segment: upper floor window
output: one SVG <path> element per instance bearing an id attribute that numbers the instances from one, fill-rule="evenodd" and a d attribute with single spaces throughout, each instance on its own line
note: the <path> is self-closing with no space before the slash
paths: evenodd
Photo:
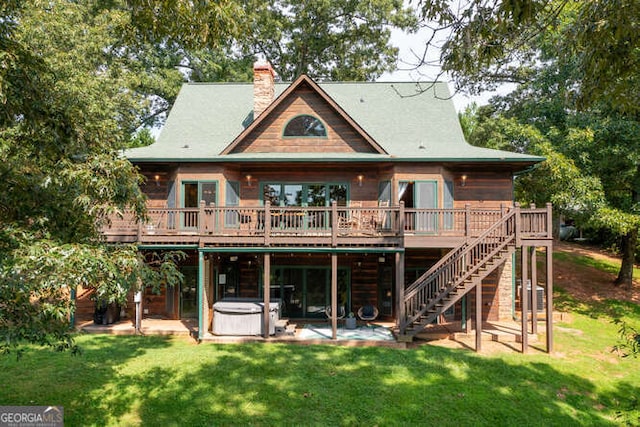
<path id="1" fill-rule="evenodd" d="M 327 135 L 326 129 L 323 123 L 316 117 L 309 115 L 300 115 L 291 119 L 285 126 L 283 134 L 284 137 L 326 137 Z"/>

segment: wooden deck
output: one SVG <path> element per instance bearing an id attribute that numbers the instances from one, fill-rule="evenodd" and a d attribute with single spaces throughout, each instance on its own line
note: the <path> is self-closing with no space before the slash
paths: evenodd
<path id="1" fill-rule="evenodd" d="M 311 246 L 342 247 L 367 246 L 420 248 L 437 247 L 455 247 L 464 241 L 478 236 L 512 209 L 519 209 L 518 234 L 522 239 L 551 239 L 551 231 L 548 227 L 551 210 L 550 206 L 541 209 L 533 207 L 525 209 L 517 207 L 498 209 L 410 209 L 403 206 L 365 208 L 359 207 L 295 207 L 272 207 L 267 202 L 265 206 L 249 207 L 201 206 L 197 208 L 149 208 L 146 220 L 137 221 L 131 211 L 112 217 L 102 231 L 107 242 L 122 242 L 155 245 L 238 246 Z"/>

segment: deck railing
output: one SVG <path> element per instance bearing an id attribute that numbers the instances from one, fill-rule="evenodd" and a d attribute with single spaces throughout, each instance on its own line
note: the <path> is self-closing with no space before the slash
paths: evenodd
<path id="1" fill-rule="evenodd" d="M 495 209 L 480 209 L 468 207 L 461 209 L 428 209 L 406 208 L 402 205 L 387 207 L 351 207 L 334 205 L 326 207 L 293 207 L 271 206 L 268 202 L 263 206 L 252 207 L 201 205 L 197 208 L 148 208 L 146 221 L 137 221 L 131 212 L 113 216 L 103 230 L 104 236 L 137 236 L 138 241 L 145 240 L 145 236 L 199 235 L 204 236 L 321 236 L 377 236 L 400 237 L 410 235 L 459 237 L 474 238 L 480 235 L 508 212 L 509 208 Z M 550 219 L 551 211 L 549 207 L 541 209 L 520 209 L 519 227 L 522 238 L 551 238 Z"/>

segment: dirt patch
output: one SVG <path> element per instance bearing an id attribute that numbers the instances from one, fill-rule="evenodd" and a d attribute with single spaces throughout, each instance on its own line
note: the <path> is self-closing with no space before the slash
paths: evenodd
<path id="1" fill-rule="evenodd" d="M 565 290 L 578 300 L 587 301 L 601 301 L 605 299 L 614 299 L 630 301 L 636 303 L 640 303 L 640 280 L 636 279 L 632 290 L 627 290 L 613 284 L 617 275 L 601 271 L 593 267 L 583 266 L 579 267 L 570 262 L 554 259 L 553 265 L 554 275 L 554 283 Z M 554 242 L 554 251 L 586 256 L 596 259 L 604 259 L 620 263 L 620 258 L 602 249 L 581 244 L 562 242 Z"/>

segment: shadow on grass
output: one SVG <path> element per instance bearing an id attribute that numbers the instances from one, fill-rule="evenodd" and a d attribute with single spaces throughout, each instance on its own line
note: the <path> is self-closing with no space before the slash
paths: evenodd
<path id="1" fill-rule="evenodd" d="M 561 286 L 555 286 L 554 291 L 554 306 L 556 310 L 578 313 L 596 319 L 600 318 L 621 319 L 625 318 L 634 319 L 640 319 L 640 305 L 626 301 L 611 299 L 607 299 L 600 301 L 591 301 L 587 302 L 578 300 L 569 295 Z"/>
<path id="2" fill-rule="evenodd" d="M 278 344 L 197 345 L 190 341 L 160 337 L 93 336 L 80 338 L 84 352 L 80 357 L 32 349 L 21 361 L 0 358 L 1 405 L 63 405 L 67 425 L 310 425 L 615 425 L 620 420 L 631 420 L 639 413 L 630 396 L 640 396 L 640 387 L 626 381 L 604 392 L 589 379 L 553 368 L 553 358 L 516 355 L 513 359 L 478 355 L 467 351 L 428 346 L 405 350 L 371 347 L 306 346 Z M 619 411 L 619 420 L 605 418 Z"/>
<path id="3" fill-rule="evenodd" d="M 376 348 L 350 348 L 326 346 L 250 345 L 194 345 L 191 358 L 175 361 L 178 365 L 156 366 L 130 374 L 119 373 L 114 365 L 113 376 L 105 379 L 114 393 L 107 396 L 84 395 L 84 405 L 97 410 L 87 412 L 76 421 L 88 424 L 126 424 L 130 421 L 146 425 L 295 425 L 300 424 L 341 425 L 508 425 L 519 424 L 550 425 L 607 425 L 608 421 L 599 409 L 594 384 L 584 378 L 559 372 L 547 363 L 513 364 L 497 358 L 487 358 L 459 350 L 429 347 L 406 351 Z M 627 383 L 621 393 L 640 393 L 640 388 Z M 137 419 L 123 421 L 121 417 L 133 411 L 137 413 Z"/>
<path id="4" fill-rule="evenodd" d="M 98 411 L 93 411 L 94 396 L 105 396 L 102 392 L 118 375 L 118 367 L 146 354 L 150 351 L 168 348 L 171 344 L 169 338 L 157 337 L 99 335 L 86 335 L 78 334 L 76 338 L 81 350 L 77 356 L 67 352 L 56 352 L 48 348 L 29 346 L 20 360 L 10 356 L 0 356 L 0 382 L 3 386 L 0 390 L 0 405 L 12 405 L 22 406 L 37 405 L 41 406 L 60 405 L 65 407 L 65 421 L 76 420 L 69 425 L 85 425 L 84 419 L 91 419 L 93 423 L 104 424 L 107 418 Z M 118 408 L 111 408 L 114 417 L 118 417 Z M 80 418 L 75 418 L 76 414 L 83 414 Z"/>

